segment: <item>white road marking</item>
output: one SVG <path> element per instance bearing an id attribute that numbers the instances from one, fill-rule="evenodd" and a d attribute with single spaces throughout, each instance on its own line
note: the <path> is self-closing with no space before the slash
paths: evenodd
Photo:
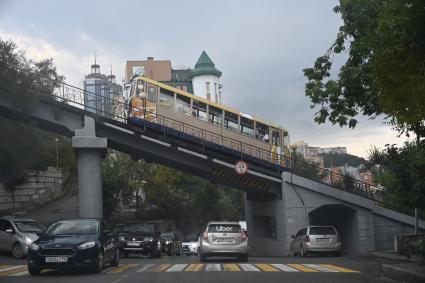
<path id="1" fill-rule="evenodd" d="M 27 266 L 25 265 L 15 265 L 13 266 L 8 267 L 4 268 L 1 268 L 0 271 L 1 272 L 9 271 L 15 269 Z"/>
<path id="2" fill-rule="evenodd" d="M 156 264 L 147 264 L 138 270 L 136 271 L 139 272 L 143 272 L 150 268 L 154 266 Z"/>
<path id="3" fill-rule="evenodd" d="M 187 265 L 188 264 L 174 264 L 173 266 L 166 270 L 166 272 L 178 272 L 183 270 Z"/>
<path id="4" fill-rule="evenodd" d="M 251 264 L 239 264 L 239 265 L 243 270 L 244 271 L 261 271 L 258 268 Z"/>
<path id="5" fill-rule="evenodd" d="M 18 276 L 29 275 L 28 271 L 23 271 L 21 272 L 20 272 L 8 275 L 9 276 Z"/>
<path id="6" fill-rule="evenodd" d="M 300 271 L 296 269 L 283 264 L 270 264 L 274 267 L 282 271 L 289 272 L 300 272 Z"/>
<path id="7" fill-rule="evenodd" d="M 221 271 L 221 267 L 220 264 L 207 264 L 205 270 L 206 271 Z"/>
<path id="8" fill-rule="evenodd" d="M 307 267 L 308 267 L 324 272 L 339 272 L 335 270 L 334 270 L 324 267 L 314 264 L 302 264 Z"/>

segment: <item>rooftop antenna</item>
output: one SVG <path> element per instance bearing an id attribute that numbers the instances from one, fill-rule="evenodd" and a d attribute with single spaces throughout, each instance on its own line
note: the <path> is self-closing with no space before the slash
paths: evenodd
<path id="1" fill-rule="evenodd" d="M 92 74 L 96 74 L 96 73 L 100 74 L 100 66 L 97 64 L 96 59 L 96 52 L 94 55 L 94 63 L 91 67 L 91 70 Z"/>

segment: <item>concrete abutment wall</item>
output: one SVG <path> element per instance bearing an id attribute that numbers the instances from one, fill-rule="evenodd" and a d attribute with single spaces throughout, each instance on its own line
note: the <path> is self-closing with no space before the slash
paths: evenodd
<path id="1" fill-rule="evenodd" d="M 282 200 L 262 201 L 246 200 L 246 215 L 249 239 L 250 255 L 255 256 L 284 256 L 290 254 L 291 235 L 295 235 L 299 230 L 308 225 L 330 225 L 335 226 L 341 235 L 343 246 L 343 253 L 348 255 L 363 254 L 369 254 L 375 251 L 393 250 L 394 235 L 412 232 L 414 221 L 412 217 L 379 206 L 372 201 L 353 194 L 336 189 L 327 185 L 284 172 L 282 176 Z M 419 221 L 420 231 L 425 228 L 425 221 Z"/>

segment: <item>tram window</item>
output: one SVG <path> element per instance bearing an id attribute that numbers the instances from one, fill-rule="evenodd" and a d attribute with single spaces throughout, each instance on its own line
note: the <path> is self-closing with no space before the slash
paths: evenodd
<path id="1" fill-rule="evenodd" d="M 269 143 L 269 126 L 262 124 L 257 122 L 256 125 L 256 136 L 255 136 L 257 140 L 263 141 L 267 143 Z"/>
<path id="2" fill-rule="evenodd" d="M 173 109 L 174 101 L 174 93 L 166 89 L 160 88 L 159 100 L 158 104 L 162 106 L 164 106 L 170 109 Z"/>
<path id="3" fill-rule="evenodd" d="M 241 116 L 241 133 L 252 137 L 254 136 L 254 121 L 248 118 Z"/>
<path id="4" fill-rule="evenodd" d="M 208 106 L 204 103 L 196 100 L 193 100 L 193 103 L 192 116 L 204 121 L 207 121 L 207 115 L 206 106 Z"/>
<path id="5" fill-rule="evenodd" d="M 156 103 L 157 99 L 157 89 L 156 87 L 152 85 L 148 85 L 147 90 L 147 100 L 150 102 Z"/>
<path id="6" fill-rule="evenodd" d="M 238 117 L 239 116 L 233 113 L 229 112 L 226 111 L 225 114 L 224 126 L 229 129 L 235 131 L 239 133 Z"/>
<path id="7" fill-rule="evenodd" d="M 272 133 L 272 141 L 273 145 L 278 146 L 280 146 L 280 134 L 278 130 L 273 130 Z"/>
<path id="8" fill-rule="evenodd" d="M 140 80 L 137 81 L 136 96 L 140 97 L 147 94 L 144 93 L 144 81 Z"/>
<path id="9" fill-rule="evenodd" d="M 216 125 L 220 126 L 222 123 L 222 110 L 213 106 L 209 106 L 209 117 L 208 121 Z"/>
<path id="10" fill-rule="evenodd" d="M 187 115 L 191 115 L 190 100 L 191 99 L 187 97 L 179 94 L 177 94 L 176 103 L 176 111 Z"/>

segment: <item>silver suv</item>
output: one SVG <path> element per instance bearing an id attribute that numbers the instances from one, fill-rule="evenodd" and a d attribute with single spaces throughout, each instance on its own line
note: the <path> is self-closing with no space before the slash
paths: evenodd
<path id="1" fill-rule="evenodd" d="M 292 235 L 293 240 L 290 247 L 293 255 L 299 254 L 302 256 L 306 256 L 310 253 L 332 253 L 339 256 L 341 252 L 341 242 L 340 237 L 335 227 L 331 226 L 309 226 L 298 231 L 296 235 Z"/>
<path id="2" fill-rule="evenodd" d="M 13 257 L 17 258 L 21 258 L 25 256 L 27 248 L 32 244 L 45 229 L 45 227 L 34 220 L 30 219 L 20 219 L 0 218 L 0 250 L 11 252 Z"/>
<path id="3" fill-rule="evenodd" d="M 241 229 L 239 222 L 209 222 L 204 233 L 203 234 L 200 243 L 199 249 L 201 262 L 205 262 L 207 257 L 211 257 L 215 256 L 220 257 L 237 257 L 241 261 L 248 261 L 248 240 L 246 234 Z"/>

